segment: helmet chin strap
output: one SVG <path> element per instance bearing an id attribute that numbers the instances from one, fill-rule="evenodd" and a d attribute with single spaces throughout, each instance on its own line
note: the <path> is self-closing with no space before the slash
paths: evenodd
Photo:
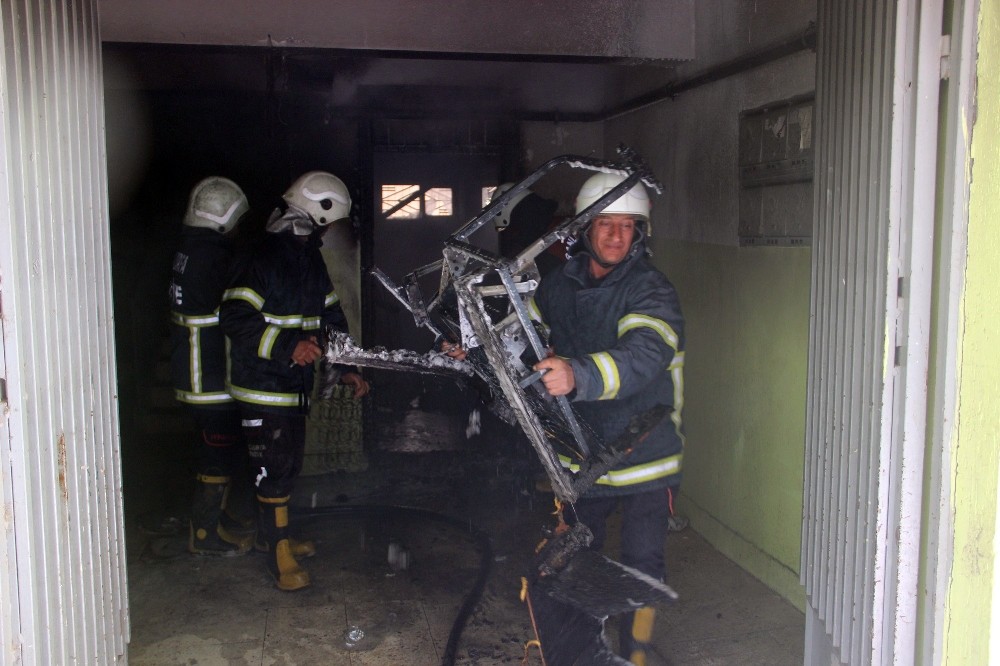
<path id="1" fill-rule="evenodd" d="M 633 255 L 637 246 L 645 242 L 646 236 L 644 229 L 639 223 L 635 227 L 634 237 L 629 250 L 625 258 L 618 262 L 606 262 L 599 258 L 591 243 L 590 236 L 590 226 L 588 225 L 583 231 L 580 238 L 584 246 L 584 250 L 591 258 L 596 263 L 604 269 L 609 269 L 621 263 Z"/>
<path id="2" fill-rule="evenodd" d="M 589 233 L 584 233 L 582 239 L 584 246 L 584 252 L 596 263 L 604 269 L 609 269 L 616 265 L 616 263 L 607 262 L 601 259 L 593 248 L 590 240 Z"/>

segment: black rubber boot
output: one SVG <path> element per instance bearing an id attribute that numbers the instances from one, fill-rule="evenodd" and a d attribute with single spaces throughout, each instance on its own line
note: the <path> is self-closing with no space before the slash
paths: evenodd
<path id="1" fill-rule="evenodd" d="M 288 496 L 277 498 L 268 498 L 257 495 L 260 508 L 258 530 L 258 538 L 266 547 L 267 567 L 274 579 L 278 588 L 285 591 L 296 591 L 309 586 L 310 582 L 308 573 L 300 567 L 294 556 L 288 536 Z"/>
<path id="2" fill-rule="evenodd" d="M 253 509 L 250 505 L 251 500 L 255 506 L 257 504 L 253 501 L 254 495 L 250 496 L 249 501 L 243 502 L 248 506 L 242 511 L 234 511 L 232 506 L 231 491 L 231 484 L 228 484 L 224 495 L 222 511 L 220 515 L 220 523 L 225 530 L 231 534 L 241 537 L 248 535 L 252 536 L 256 532 L 257 522 Z"/>
<path id="3" fill-rule="evenodd" d="M 619 654 L 636 666 L 646 666 L 648 653 L 652 636 L 655 617 L 655 609 L 651 607 L 645 607 L 621 617 L 620 645 Z"/>
<path id="4" fill-rule="evenodd" d="M 194 554 L 216 556 L 236 556 L 246 554 L 251 547 L 252 535 L 237 536 L 230 533 L 219 523 L 230 477 L 199 474 L 196 478 L 196 484 L 190 522 L 188 551 Z"/>
<path id="5" fill-rule="evenodd" d="M 255 489 L 246 478 L 244 474 L 234 473 L 226 490 L 220 522 L 226 530 L 232 534 L 241 536 L 247 534 L 253 535 L 257 528 L 257 505 Z M 238 469 L 238 465 L 247 466 L 244 459 L 238 463 L 230 461 L 228 469 Z"/>
<path id="6" fill-rule="evenodd" d="M 253 535 L 256 531 L 256 520 L 246 517 L 235 515 L 224 509 L 220 517 L 220 524 L 230 533 L 236 535 Z"/>

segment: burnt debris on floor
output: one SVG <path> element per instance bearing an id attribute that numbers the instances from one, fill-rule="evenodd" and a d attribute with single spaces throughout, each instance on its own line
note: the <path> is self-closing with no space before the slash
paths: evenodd
<path id="1" fill-rule="evenodd" d="M 454 621 L 480 573 L 482 554 L 474 534 L 481 531 L 490 537 L 490 574 L 465 624 L 455 654 L 455 663 L 467 666 L 520 665 L 534 633 L 526 604 L 520 600 L 521 576 L 534 564 L 534 549 L 542 539 L 541 527 L 553 523 L 553 496 L 535 489 L 532 475 L 538 472 L 527 443 L 470 439 L 464 450 L 417 453 L 373 452 L 369 470 L 359 474 L 327 474 L 302 477 L 292 512 L 294 532 L 314 539 L 319 553 L 308 561 L 315 586 L 293 595 L 276 590 L 254 554 L 233 558 L 194 557 L 185 552 L 186 532 L 173 537 L 141 535 L 134 520 L 130 527 L 129 593 L 132 631 L 129 663 L 147 666 L 171 666 L 192 663 L 238 665 L 355 665 L 430 666 L 442 663 Z M 716 551 L 690 528 L 670 534 L 666 548 L 670 583 L 682 595 L 678 603 L 660 607 L 650 665 L 706 665 L 733 664 L 791 666 L 802 663 L 804 615 Z M 426 519 L 421 514 L 363 509 L 351 514 L 350 506 L 407 506 L 448 516 L 449 521 Z M 541 665 L 537 649 L 528 647 L 528 665 Z M 314 499 L 317 507 L 343 507 L 327 514 L 309 512 Z M 355 626 L 366 635 L 349 646 L 348 634 Z M 407 566 L 399 566 L 398 551 L 407 552 Z"/>

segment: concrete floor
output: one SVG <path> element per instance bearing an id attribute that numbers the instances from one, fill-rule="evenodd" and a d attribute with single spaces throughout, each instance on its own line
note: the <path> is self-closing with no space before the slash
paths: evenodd
<path id="1" fill-rule="evenodd" d="M 293 529 L 317 542 L 319 554 L 303 562 L 313 578 L 312 588 L 293 594 L 275 590 L 259 554 L 223 559 L 193 557 L 184 553 L 185 535 L 155 536 L 130 527 L 129 587 L 132 629 L 128 663 L 149 666 L 186 665 L 429 665 L 442 663 L 452 624 L 479 571 L 484 552 L 475 537 L 489 534 L 489 578 L 460 638 L 455 664 L 483 665 L 523 663 L 525 642 L 533 637 L 526 608 L 519 600 L 520 576 L 528 570 L 541 527 L 552 524 L 550 498 L 519 481 L 523 474 L 501 458 L 444 453 L 386 456 L 377 462 L 378 473 L 302 477 L 297 495 L 303 502 L 294 513 Z M 657 613 L 651 664 L 740 664 L 797 665 L 803 663 L 804 615 L 716 551 L 690 527 L 670 535 L 667 546 L 669 582 L 682 597 Z M 396 571 L 387 562 L 390 541 L 410 554 L 410 567 Z M 345 636 L 352 626 L 360 627 L 367 635 L 357 646 L 347 647 Z M 334 507 L 329 515 L 310 515 L 311 504 Z M 537 652 L 532 650 L 525 664 L 542 664 Z M 383 511 L 375 506 L 423 507 Z M 616 635 L 611 618 L 606 634 Z"/>

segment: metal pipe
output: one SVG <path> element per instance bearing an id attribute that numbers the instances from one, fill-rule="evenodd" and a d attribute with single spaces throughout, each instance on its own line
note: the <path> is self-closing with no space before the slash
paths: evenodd
<path id="1" fill-rule="evenodd" d="M 675 81 L 633 98 L 617 106 L 596 112 L 562 112 L 497 110 L 494 114 L 484 110 L 448 115 L 455 118 L 481 119 L 485 117 L 512 118 L 524 122 L 603 122 L 636 111 L 691 90 L 762 66 L 805 50 L 815 50 L 817 41 L 817 27 L 812 21 L 805 29 L 790 38 L 710 67 L 703 71 Z M 352 114 L 367 117 L 401 118 L 420 119 L 440 116 L 441 111 L 401 111 L 383 112 L 355 109 L 339 109 L 339 114 L 348 116 Z"/>
<path id="2" fill-rule="evenodd" d="M 599 115 L 598 120 L 607 121 L 647 107 L 663 100 L 672 98 L 683 92 L 742 73 L 804 50 L 815 50 L 817 30 L 815 23 L 811 23 L 798 35 L 778 43 L 718 64 L 700 73 L 667 84 L 659 88 L 634 98 Z"/>

